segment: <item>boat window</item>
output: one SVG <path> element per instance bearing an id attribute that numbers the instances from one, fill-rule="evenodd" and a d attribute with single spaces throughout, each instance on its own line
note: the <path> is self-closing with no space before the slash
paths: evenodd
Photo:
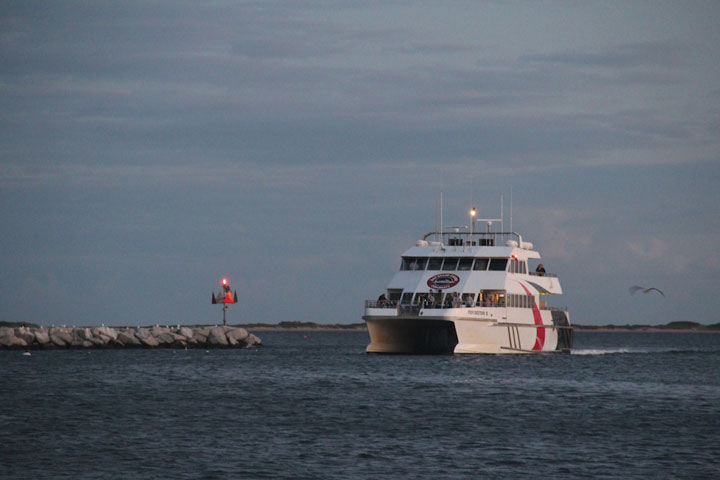
<path id="1" fill-rule="evenodd" d="M 407 292 L 402 295 L 402 299 L 401 304 L 404 305 L 409 305 L 412 299 L 413 293 L 411 292 Z"/>
<path id="2" fill-rule="evenodd" d="M 442 270 L 445 271 L 449 271 L 456 270 L 459 259 L 458 257 L 447 257 L 444 262 Z"/>
<path id="3" fill-rule="evenodd" d="M 427 262 L 427 257 L 403 257 L 402 260 L 401 270 L 424 270 Z"/>
<path id="4" fill-rule="evenodd" d="M 526 263 L 527 262 L 514 259 L 513 258 L 510 262 L 510 270 L 509 268 L 510 273 L 526 274 L 527 272 Z"/>
<path id="5" fill-rule="evenodd" d="M 489 270 L 492 271 L 505 271 L 507 266 L 508 259 L 506 258 L 492 258 L 491 260 L 490 258 Z"/>
<path id="6" fill-rule="evenodd" d="M 401 297 L 402 289 L 388 289 L 388 297 L 389 301 L 393 302 L 397 302 L 400 298 Z"/>
<path id="7" fill-rule="evenodd" d="M 534 308 L 535 304 L 535 299 L 532 295 L 508 294 L 507 297 L 507 302 L 509 307 L 522 308 Z"/>
<path id="8" fill-rule="evenodd" d="M 461 257 L 459 261 L 457 270 L 466 271 L 471 269 L 473 262 L 474 259 L 471 257 Z"/>
<path id="9" fill-rule="evenodd" d="M 483 271 L 487 269 L 487 266 L 489 262 L 489 258 L 477 258 L 476 257 L 475 262 L 473 269 L 475 270 L 479 270 Z"/>
<path id="10" fill-rule="evenodd" d="M 475 294 L 469 293 L 463 293 L 461 298 L 463 305 L 467 306 L 468 307 L 472 307 L 474 304 L 474 300 Z"/>
<path id="11" fill-rule="evenodd" d="M 430 257 L 429 260 L 427 268 L 429 270 L 441 270 L 443 262 L 443 257 Z"/>

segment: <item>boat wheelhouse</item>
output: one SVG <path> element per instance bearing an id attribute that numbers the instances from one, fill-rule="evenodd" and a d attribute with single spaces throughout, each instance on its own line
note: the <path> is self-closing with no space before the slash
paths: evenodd
<path id="1" fill-rule="evenodd" d="M 547 298 L 563 293 L 557 275 L 545 272 L 540 261 L 540 254 L 516 232 L 461 232 L 457 228 L 452 231 L 430 232 L 403 254 L 400 268 L 378 300 L 366 301 L 364 319 L 368 327 L 370 342 L 366 350 L 371 353 L 439 354 L 466 353 L 502 354 L 513 353 L 567 352 L 572 348 L 573 334 L 567 309 L 548 306 Z"/>

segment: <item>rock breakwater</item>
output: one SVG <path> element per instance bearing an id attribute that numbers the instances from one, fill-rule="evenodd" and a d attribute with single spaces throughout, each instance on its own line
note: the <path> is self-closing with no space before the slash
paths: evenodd
<path id="1" fill-rule="evenodd" d="M 242 327 L 220 326 L 197 326 L 193 327 L 183 326 L 171 327 L 165 326 L 143 327 L 68 327 L 20 326 L 18 327 L 0 327 L 0 349 L 101 349 L 124 348 L 243 348 L 262 345 L 261 340 Z"/>

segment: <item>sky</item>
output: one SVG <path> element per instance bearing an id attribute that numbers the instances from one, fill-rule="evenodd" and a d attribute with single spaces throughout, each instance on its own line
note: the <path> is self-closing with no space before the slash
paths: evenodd
<path id="1" fill-rule="evenodd" d="M 297 321 L 327 323 L 361 323 L 364 300 L 377 298 L 399 266 L 401 254 L 435 226 L 441 192 L 445 225 L 466 225 L 469 207 L 477 207 L 480 216 L 498 216 L 503 196 L 507 223 L 512 196 L 513 227 L 541 253 L 546 270 L 558 274 L 565 293 L 550 303 L 569 307 L 571 322 L 588 325 L 663 324 L 672 321 L 720 322 L 720 33 L 720 3 L 713 1 L 455 1 L 376 2 L 324 1 L 0 1 L 0 320 L 55 325 L 217 324 L 223 313 L 209 298 L 225 275 L 240 300 L 228 313 L 230 323 Z M 634 284 L 661 288 L 666 296 L 627 293 Z"/>

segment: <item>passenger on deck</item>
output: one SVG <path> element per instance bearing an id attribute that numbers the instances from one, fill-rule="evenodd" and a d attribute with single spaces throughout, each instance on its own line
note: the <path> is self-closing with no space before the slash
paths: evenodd
<path id="1" fill-rule="evenodd" d="M 378 299 L 377 303 L 378 307 L 383 307 L 385 306 L 387 302 L 387 298 L 384 292 L 378 298 Z"/>
<path id="2" fill-rule="evenodd" d="M 435 297 L 433 293 L 432 289 L 430 289 L 427 295 L 426 300 L 426 307 L 429 308 L 434 308 L 435 304 Z"/>
<path id="3" fill-rule="evenodd" d="M 539 264 L 537 268 L 536 269 L 536 274 L 539 276 L 544 276 L 546 272 L 544 267 L 543 264 Z"/>
<path id="4" fill-rule="evenodd" d="M 454 292 L 452 295 L 452 306 L 453 308 L 457 308 L 461 306 L 461 300 L 457 292 Z"/>

